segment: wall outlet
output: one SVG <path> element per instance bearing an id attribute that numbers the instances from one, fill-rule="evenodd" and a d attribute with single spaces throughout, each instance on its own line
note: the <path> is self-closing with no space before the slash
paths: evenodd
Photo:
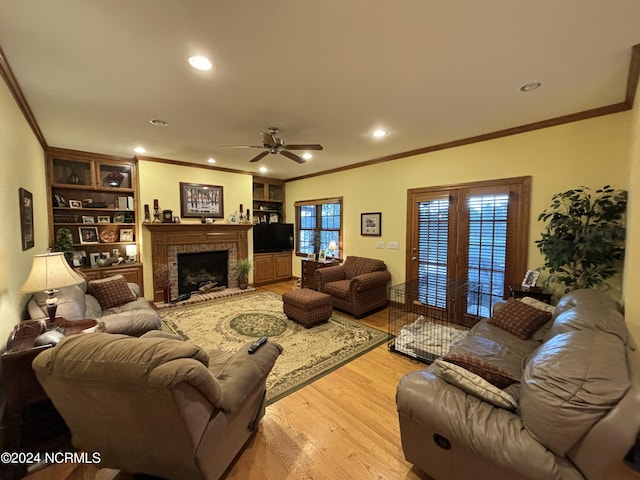
<path id="1" fill-rule="evenodd" d="M 399 250 L 400 248 L 400 242 L 396 241 L 389 241 L 388 244 L 388 249 L 392 249 Z"/>
<path id="2" fill-rule="evenodd" d="M 384 241 L 376 241 L 376 249 L 384 249 L 385 247 Z"/>

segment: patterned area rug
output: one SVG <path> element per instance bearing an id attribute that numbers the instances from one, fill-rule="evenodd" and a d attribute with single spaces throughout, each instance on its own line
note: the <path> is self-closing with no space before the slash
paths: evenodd
<path id="1" fill-rule="evenodd" d="M 267 404 L 273 403 L 385 342 L 388 334 L 334 314 L 329 321 L 308 329 L 288 319 L 283 312 L 281 296 L 267 292 L 259 292 L 190 306 L 178 307 L 159 312 L 163 320 L 163 329 L 179 335 L 206 350 L 215 349 L 234 352 L 247 342 L 265 336 L 283 346 L 284 350 L 278 359 L 267 381 Z"/>

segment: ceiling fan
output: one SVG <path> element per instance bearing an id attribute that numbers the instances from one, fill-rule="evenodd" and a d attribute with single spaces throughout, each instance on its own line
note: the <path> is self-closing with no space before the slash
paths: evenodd
<path id="1" fill-rule="evenodd" d="M 304 159 L 289 150 L 323 150 L 322 145 L 316 144 L 285 144 L 282 138 L 276 137 L 279 132 L 279 128 L 273 127 L 269 127 L 268 132 L 260 132 L 262 139 L 262 145 L 222 145 L 222 147 L 229 148 L 254 148 L 265 149 L 260 153 L 250 160 L 250 162 L 256 162 L 260 160 L 268 154 L 280 154 L 300 164 L 305 163 Z"/>

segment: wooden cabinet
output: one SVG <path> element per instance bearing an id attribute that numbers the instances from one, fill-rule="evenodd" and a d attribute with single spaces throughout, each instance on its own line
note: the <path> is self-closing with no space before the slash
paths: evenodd
<path id="1" fill-rule="evenodd" d="M 258 285 L 262 284 L 290 279 L 292 275 L 292 267 L 291 252 L 279 252 L 275 253 L 264 253 L 254 254 L 253 268 L 254 278 L 254 285 Z"/>
<path id="2" fill-rule="evenodd" d="M 328 260 L 324 262 L 320 262 L 315 260 L 307 259 L 302 259 L 301 276 L 301 284 L 302 288 L 318 289 L 317 283 L 315 279 L 315 271 L 320 268 L 323 268 L 331 266 L 339 265 L 341 263 L 337 260 Z"/>
<path id="3" fill-rule="evenodd" d="M 253 182 L 253 217 L 263 223 L 281 223 L 285 221 L 284 214 L 284 183 L 280 180 L 254 177 Z"/>
<path id="4" fill-rule="evenodd" d="M 95 280 L 105 278 L 116 275 L 121 275 L 125 278 L 127 282 L 138 284 L 143 292 L 144 290 L 142 264 L 127 264 L 123 266 L 100 267 L 94 268 L 81 268 L 82 273 L 86 276 L 88 280 Z"/>
<path id="5" fill-rule="evenodd" d="M 47 153 L 47 198 L 50 215 L 49 226 L 51 247 L 55 248 L 61 236 L 70 236 L 74 255 L 73 265 L 85 269 L 97 268 L 97 260 L 102 256 L 127 258 L 127 250 L 132 254 L 133 246 L 137 255 L 140 221 L 137 205 L 137 163 L 136 159 L 59 149 L 49 149 Z M 128 263 L 117 267 L 129 278 L 137 278 L 140 284 L 142 280 L 142 266 Z M 96 277 L 92 270 L 86 270 L 85 274 Z"/>

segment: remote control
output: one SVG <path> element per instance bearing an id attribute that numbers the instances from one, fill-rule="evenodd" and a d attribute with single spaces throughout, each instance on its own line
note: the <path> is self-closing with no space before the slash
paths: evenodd
<path id="1" fill-rule="evenodd" d="M 248 349 L 248 354 L 252 354 L 260 348 L 263 344 L 267 342 L 268 338 L 269 337 L 263 336 L 251 345 Z"/>

